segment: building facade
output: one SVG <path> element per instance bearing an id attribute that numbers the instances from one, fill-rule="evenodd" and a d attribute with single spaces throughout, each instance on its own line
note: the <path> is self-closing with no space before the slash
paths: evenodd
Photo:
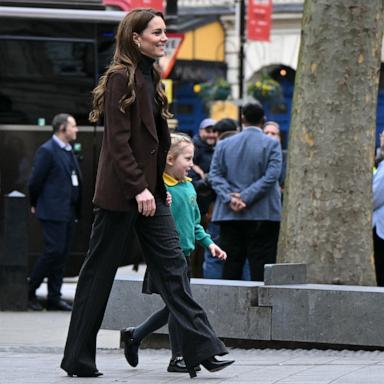
<path id="1" fill-rule="evenodd" d="M 247 97 L 246 93 L 247 85 L 257 79 L 260 73 L 266 73 L 281 84 L 283 93 L 283 101 L 275 105 L 266 105 L 267 113 L 267 118 L 278 121 L 282 127 L 283 135 L 287 136 L 289 125 L 295 73 L 297 68 L 300 43 L 302 11 L 303 13 L 304 0 L 273 0 L 272 26 L 269 42 L 246 41 L 244 49 L 245 53 L 244 64 L 244 82 L 245 98 Z M 198 8 L 226 8 L 229 12 L 219 17 L 225 32 L 225 61 L 227 65 L 227 78 L 232 87 L 232 95 L 236 105 L 242 102 L 239 98 L 239 78 L 240 16 L 240 0 L 178 0 L 179 9 Z M 382 64 L 378 99 L 376 140 L 377 146 L 379 141 L 379 134 L 384 128 L 384 85 L 383 66 Z M 383 63 L 384 57 L 384 46 L 381 53 Z"/>

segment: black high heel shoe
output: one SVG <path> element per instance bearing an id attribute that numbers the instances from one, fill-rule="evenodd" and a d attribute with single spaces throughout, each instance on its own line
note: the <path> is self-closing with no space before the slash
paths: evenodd
<path id="1" fill-rule="evenodd" d="M 217 360 L 215 356 L 212 357 L 201 362 L 200 364 L 206 369 L 210 372 L 216 372 L 221 370 L 234 363 L 234 360 Z"/>
<path id="2" fill-rule="evenodd" d="M 96 371 L 84 372 L 78 371 L 80 372 L 67 372 L 67 375 L 70 377 L 76 376 L 79 377 L 98 377 L 103 375 L 103 373 L 97 370 Z"/>
<path id="3" fill-rule="evenodd" d="M 124 354 L 127 361 L 130 366 L 135 367 L 138 365 L 138 351 L 140 344 L 141 343 L 134 340 L 133 335 L 135 328 L 131 327 L 130 328 L 126 328 L 121 330 L 120 332 L 121 336 L 121 340 L 123 341 L 124 347 Z"/>
<path id="4" fill-rule="evenodd" d="M 210 372 L 216 372 L 221 370 L 234 363 L 234 360 L 217 360 L 215 356 L 212 357 L 207 359 L 199 363 Z M 195 368 L 188 368 L 188 372 L 190 376 L 190 378 L 193 378 L 197 376 Z"/>

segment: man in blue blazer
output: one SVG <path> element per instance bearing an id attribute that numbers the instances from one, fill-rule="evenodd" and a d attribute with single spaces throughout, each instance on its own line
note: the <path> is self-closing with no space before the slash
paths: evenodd
<path id="1" fill-rule="evenodd" d="M 227 253 L 227 259 L 224 265 L 223 278 L 232 280 L 241 279 L 244 262 L 248 257 L 252 280 L 263 281 L 264 264 L 275 263 L 281 213 L 281 200 L 279 182 L 278 182 L 281 170 L 282 158 L 280 143 L 264 134 L 261 128 L 265 121 L 263 108 L 260 103 L 254 102 L 245 105 L 242 110 L 243 131 L 218 143 L 212 160 L 209 177 L 211 184 L 217 195 L 212 217 L 212 221 L 220 224 L 220 245 Z"/>
<path id="2" fill-rule="evenodd" d="M 61 292 L 65 263 L 72 237 L 75 220 L 79 217 L 81 200 L 81 175 L 78 163 L 73 153 L 70 142 L 75 140 L 78 130 L 75 119 L 70 115 L 62 113 L 55 116 L 52 122 L 53 136 L 39 147 L 36 153 L 31 176 L 29 182 L 29 191 L 31 207 L 31 211 L 41 222 L 43 231 L 44 247 L 43 253 L 33 267 L 29 280 L 29 308 L 33 310 L 43 310 L 42 306 L 37 300 L 35 291 L 41 284 L 46 276 L 48 280 L 48 286 L 47 309 L 69 311 L 73 308 L 61 298 Z"/>

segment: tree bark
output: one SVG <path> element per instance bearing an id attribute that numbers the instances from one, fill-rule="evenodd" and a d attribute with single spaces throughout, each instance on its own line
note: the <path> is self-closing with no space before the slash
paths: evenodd
<path id="1" fill-rule="evenodd" d="M 302 27 L 302 36 L 294 96 L 289 142 L 288 166 L 282 223 L 278 251 L 278 262 L 303 262 L 307 264 L 308 281 L 317 283 L 375 285 L 371 222 L 372 200 L 371 184 L 374 154 L 374 139 L 382 38 L 383 0 L 305 0 Z"/>

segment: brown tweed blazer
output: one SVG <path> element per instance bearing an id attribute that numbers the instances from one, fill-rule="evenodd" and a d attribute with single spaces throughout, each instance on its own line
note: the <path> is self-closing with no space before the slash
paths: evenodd
<path id="1" fill-rule="evenodd" d="M 170 146 L 170 137 L 166 120 L 162 119 L 157 129 L 153 113 L 152 101 L 146 89 L 145 79 L 138 68 L 135 74 L 135 82 L 136 100 L 130 105 L 124 114 L 119 108 L 119 101 L 127 92 L 127 73 L 123 70 L 112 73 L 108 80 L 105 95 L 104 118 L 104 133 L 97 174 L 95 192 L 93 203 L 100 208 L 116 211 L 124 211 L 137 210 L 135 196 L 147 188 L 154 194 L 156 190 L 165 200 L 165 189 L 162 179 L 162 174 L 165 167 L 167 153 Z"/>

